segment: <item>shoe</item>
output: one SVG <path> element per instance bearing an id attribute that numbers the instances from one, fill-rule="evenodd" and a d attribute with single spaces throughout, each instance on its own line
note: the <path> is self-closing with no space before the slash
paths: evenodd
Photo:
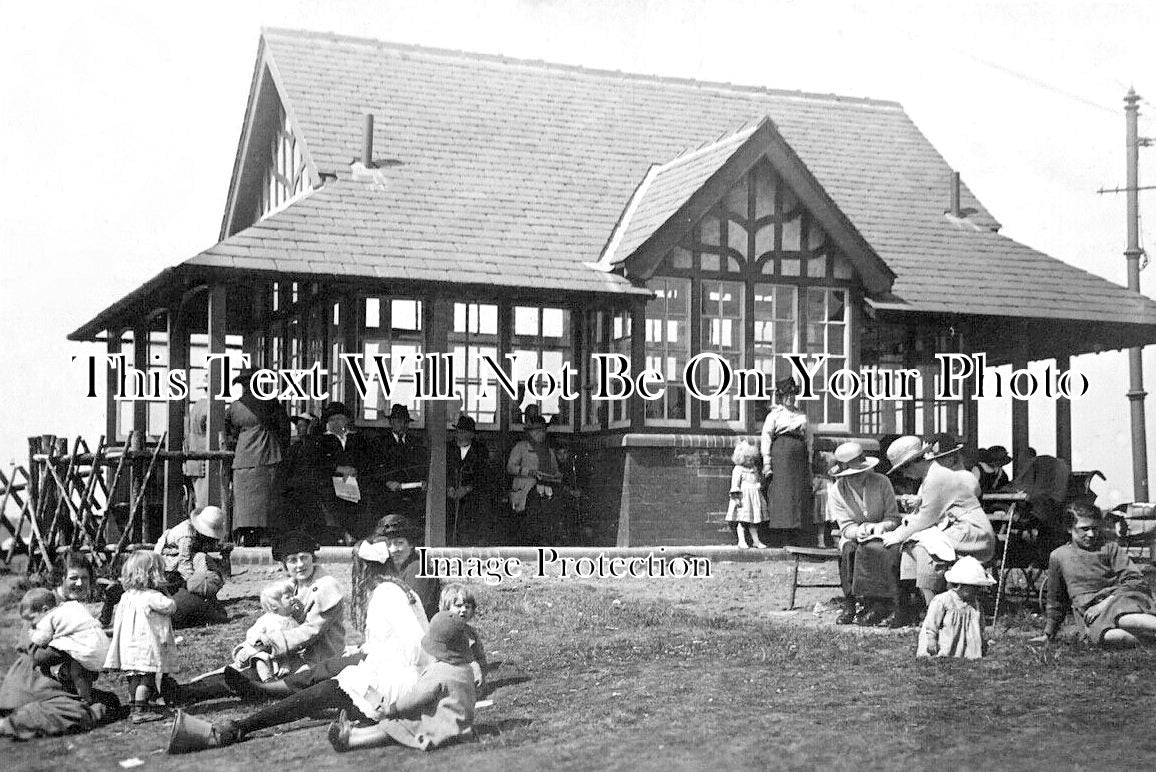
<path id="1" fill-rule="evenodd" d="M 260 690 L 259 685 L 252 681 L 239 671 L 231 667 L 226 666 L 223 670 L 223 677 L 229 689 L 237 696 L 243 700 L 250 701 L 264 699 L 265 695 Z"/>
<path id="2" fill-rule="evenodd" d="M 328 729 L 327 736 L 330 743 L 336 752 L 346 752 L 350 750 L 349 745 L 349 740 L 352 728 L 352 725 L 345 710 L 341 710 L 336 720 L 331 723 Z"/>
<path id="3" fill-rule="evenodd" d="M 167 717 L 160 707 L 145 703 L 135 703 L 132 707 L 130 717 L 130 722 L 135 725 L 160 721 L 165 720 Z"/>
<path id="4" fill-rule="evenodd" d="M 843 603 L 842 610 L 835 620 L 835 624 L 840 625 L 846 625 L 851 624 L 855 621 L 857 614 L 857 603 L 852 599 L 846 599 Z"/>
<path id="5" fill-rule="evenodd" d="M 908 615 L 900 609 L 895 609 L 883 620 L 879 624 L 879 626 L 891 629 L 899 629 L 907 626 L 909 623 Z"/>
<path id="6" fill-rule="evenodd" d="M 885 605 L 876 603 L 871 605 L 866 613 L 856 616 L 855 620 L 855 624 L 859 626 L 875 626 L 888 617 L 890 610 Z"/>

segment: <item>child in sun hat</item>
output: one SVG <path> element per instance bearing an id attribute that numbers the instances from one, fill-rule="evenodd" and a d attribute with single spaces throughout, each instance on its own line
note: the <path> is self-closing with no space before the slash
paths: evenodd
<path id="1" fill-rule="evenodd" d="M 330 727 L 329 740 L 336 750 L 341 751 L 380 746 L 392 741 L 421 750 L 431 750 L 456 741 L 473 738 L 473 722 L 476 690 L 470 664 L 473 660 L 470 642 L 470 627 L 457 610 L 439 611 L 431 621 L 421 644 L 424 651 L 433 661 L 423 671 L 414 686 L 388 705 L 384 711 L 386 718 L 375 726 L 366 728 L 353 728 L 343 711 Z"/>
<path id="2" fill-rule="evenodd" d="M 730 489 L 730 499 L 726 521 L 734 524 L 738 547 L 746 549 L 752 546 L 762 549 L 767 548 L 759 536 L 757 527 L 768 520 L 767 504 L 763 494 L 762 455 L 760 449 L 746 439 L 739 439 L 732 455 L 733 466 Z"/>
<path id="3" fill-rule="evenodd" d="M 983 617 L 978 598 L 980 588 L 996 584 L 978 560 L 970 556 L 962 556 L 945 572 L 944 577 L 949 584 L 949 589 L 933 598 L 930 604 L 919 635 L 917 657 L 937 656 L 975 659 L 984 656 L 985 648 Z"/>

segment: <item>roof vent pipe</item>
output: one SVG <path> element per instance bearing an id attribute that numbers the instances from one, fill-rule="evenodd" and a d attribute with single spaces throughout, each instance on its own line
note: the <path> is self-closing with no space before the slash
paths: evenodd
<path id="1" fill-rule="evenodd" d="M 373 113 L 367 113 L 364 117 L 363 146 L 362 160 L 366 168 L 373 168 L 373 139 L 374 117 Z"/>
<path id="2" fill-rule="evenodd" d="M 958 218 L 962 217 L 960 197 L 961 179 L 959 172 L 953 172 L 951 180 L 950 197 L 950 209 L 949 211 L 951 215 Z"/>

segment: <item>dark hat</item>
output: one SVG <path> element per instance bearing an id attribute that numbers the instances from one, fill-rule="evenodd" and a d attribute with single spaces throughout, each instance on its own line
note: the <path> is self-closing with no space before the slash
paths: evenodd
<path id="1" fill-rule="evenodd" d="M 341 402 L 335 401 L 326 405 L 322 411 L 320 421 L 323 426 L 327 423 L 329 419 L 337 415 L 344 415 L 348 420 L 353 421 L 353 413 Z"/>
<path id="2" fill-rule="evenodd" d="M 287 532 L 271 540 L 271 554 L 274 561 L 283 562 L 286 556 L 302 553 L 314 553 L 319 549 L 319 545 L 309 534 L 299 530 Z"/>
<path id="3" fill-rule="evenodd" d="M 457 613 L 449 611 L 439 611 L 430 621 L 428 631 L 421 641 L 422 648 L 434 658 L 452 665 L 465 665 L 475 660 L 471 650 L 467 623 Z"/>
<path id="4" fill-rule="evenodd" d="M 1012 461 L 1005 447 L 997 445 L 986 449 L 981 457 L 982 461 L 994 467 L 1001 468 L 1005 466 Z"/>
<path id="5" fill-rule="evenodd" d="M 529 415 L 524 422 L 524 427 L 526 431 L 536 428 L 546 428 L 548 424 L 545 418 L 540 415 Z"/>
<path id="6" fill-rule="evenodd" d="M 775 391 L 778 396 L 783 396 L 796 395 L 800 393 L 800 386 L 796 380 L 792 377 L 786 377 L 776 381 Z"/>
<path id="7" fill-rule="evenodd" d="M 391 420 L 395 418 L 400 418 L 409 421 L 413 421 L 406 405 L 398 403 L 394 403 L 391 408 L 388 418 Z"/>
<path id="8" fill-rule="evenodd" d="M 375 537 L 383 538 L 396 537 L 403 537 L 409 539 L 414 539 L 422 534 L 411 520 L 400 514 L 388 514 L 378 521 L 373 533 Z"/>
<path id="9" fill-rule="evenodd" d="M 932 460 L 948 456 L 961 450 L 964 446 L 963 442 L 958 442 L 957 438 L 953 435 L 949 433 L 937 433 L 930 438 L 929 443 L 929 447 L 927 447 L 923 456 L 924 460 Z"/>
<path id="10" fill-rule="evenodd" d="M 476 432 L 476 421 L 468 415 L 460 414 L 457 421 L 451 428 L 461 430 Z"/>

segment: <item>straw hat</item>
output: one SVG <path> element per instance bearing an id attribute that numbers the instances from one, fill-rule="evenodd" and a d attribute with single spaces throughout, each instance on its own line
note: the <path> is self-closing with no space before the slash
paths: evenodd
<path id="1" fill-rule="evenodd" d="M 829 476 L 836 478 L 850 476 L 870 470 L 878 464 L 879 458 L 866 456 L 862 447 L 858 442 L 850 441 L 838 446 L 834 452 L 835 464 L 829 469 Z"/>
<path id="2" fill-rule="evenodd" d="M 898 438 L 889 445 L 886 454 L 891 466 L 889 474 L 893 474 L 909 463 L 918 459 L 924 454 L 928 446 L 919 438 L 911 435 Z"/>
<path id="3" fill-rule="evenodd" d="M 950 583 L 975 586 L 990 586 L 995 584 L 995 580 L 989 575 L 979 561 L 971 556 L 962 556 L 944 573 L 944 579 Z"/>
<path id="4" fill-rule="evenodd" d="M 205 536 L 219 540 L 226 538 L 227 532 L 225 515 L 219 507 L 213 506 L 206 506 L 190 514 L 189 519 L 191 525 L 196 531 Z"/>

